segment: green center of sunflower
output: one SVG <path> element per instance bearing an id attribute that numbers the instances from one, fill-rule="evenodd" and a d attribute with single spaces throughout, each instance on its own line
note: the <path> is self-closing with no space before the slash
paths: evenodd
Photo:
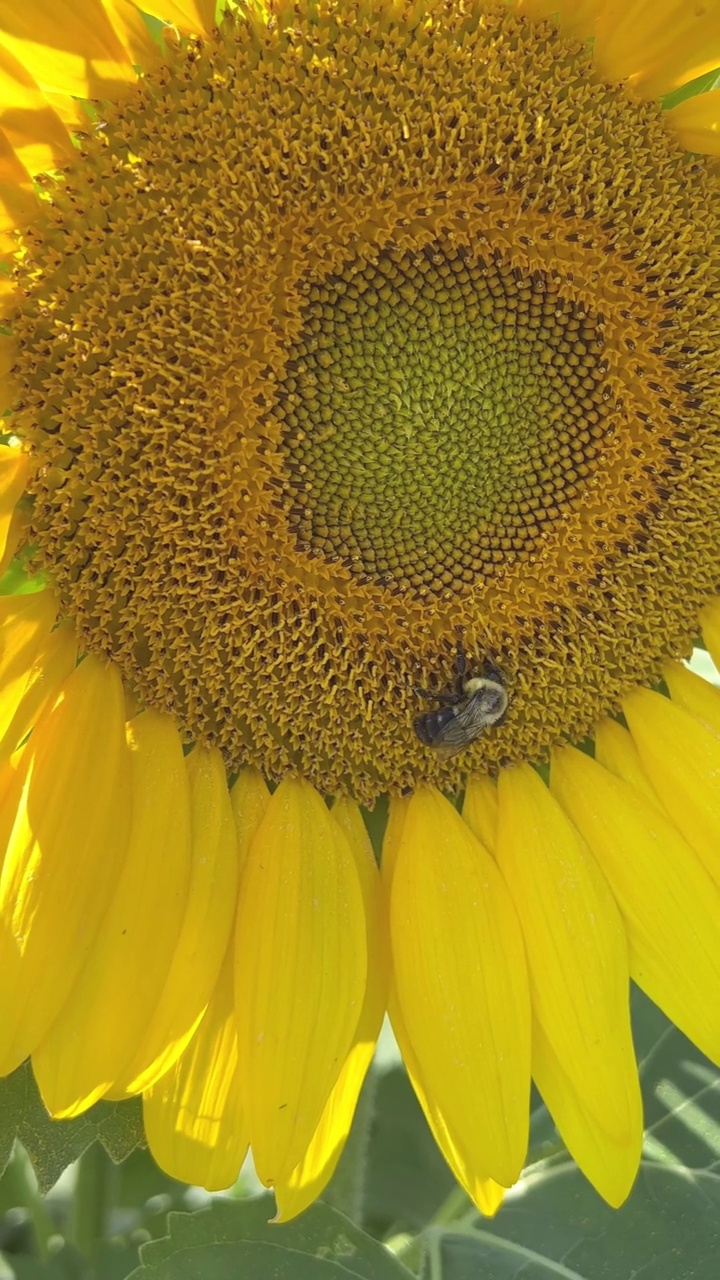
<path id="1" fill-rule="evenodd" d="M 186 738 L 219 744 L 231 768 L 248 760 L 276 778 L 298 769 L 327 792 L 350 791 L 364 800 L 429 779 L 456 786 L 467 769 L 542 758 L 561 737 L 582 738 L 633 683 L 654 681 L 667 654 L 688 650 L 702 602 L 720 587 L 720 419 L 717 371 L 718 178 L 676 145 L 655 105 L 639 105 L 595 75 L 589 50 L 501 4 L 299 2 L 293 9 L 228 13 L 216 38 L 179 47 L 85 139 L 73 171 L 46 184 L 42 217 L 25 237 L 18 277 L 26 297 L 14 323 L 21 391 L 16 426 L 36 456 L 30 540 L 87 648 L 112 658 L 145 703 L 173 712 Z M 446 765 L 413 732 L 418 686 L 445 687 L 452 677 L 458 629 L 474 675 L 489 657 L 503 670 L 510 697 L 507 719 Z"/>
<path id="2" fill-rule="evenodd" d="M 603 324 L 552 286 L 543 273 L 526 274 L 500 262 L 430 245 L 423 254 L 382 254 L 372 263 L 311 288 L 304 308 L 301 341 L 292 349 L 279 390 L 277 415 L 283 424 L 283 449 L 291 476 L 292 526 L 302 544 L 325 555 L 339 556 L 352 572 L 404 590 L 456 588 L 487 576 L 511 554 L 531 551 L 544 526 L 580 495 L 598 450 L 610 395 L 600 357 Z"/>

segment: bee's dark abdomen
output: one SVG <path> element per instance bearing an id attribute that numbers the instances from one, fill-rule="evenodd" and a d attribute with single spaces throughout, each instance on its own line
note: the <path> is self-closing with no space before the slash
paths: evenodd
<path id="1" fill-rule="evenodd" d="M 440 736 L 456 715 L 453 706 L 440 708 L 423 714 L 415 718 L 414 723 L 415 732 L 422 743 L 428 746 L 434 746 Z"/>

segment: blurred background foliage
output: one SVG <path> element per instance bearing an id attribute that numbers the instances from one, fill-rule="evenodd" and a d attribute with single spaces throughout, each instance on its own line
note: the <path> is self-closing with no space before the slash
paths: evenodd
<path id="1" fill-rule="evenodd" d="M 273 1225 L 274 1201 L 259 1186 L 249 1162 L 235 1186 L 217 1195 L 178 1183 L 161 1171 L 143 1145 L 140 1103 L 100 1103 L 76 1121 L 49 1121 L 27 1065 L 0 1083 L 0 1280 L 241 1280 L 395 1280 L 414 1275 L 427 1280 L 607 1280 L 630 1280 L 641 1273 L 655 1280 L 707 1280 L 717 1274 L 720 1257 L 720 1073 L 639 991 L 633 990 L 633 1023 L 645 1104 L 646 1140 L 640 1175 L 628 1202 L 618 1212 L 607 1207 L 573 1166 L 539 1097 L 534 1098 L 530 1155 L 525 1175 L 492 1221 L 481 1217 L 456 1183 L 435 1146 L 401 1064 L 389 1029 L 383 1034 L 345 1155 L 321 1202 L 291 1224 Z"/>

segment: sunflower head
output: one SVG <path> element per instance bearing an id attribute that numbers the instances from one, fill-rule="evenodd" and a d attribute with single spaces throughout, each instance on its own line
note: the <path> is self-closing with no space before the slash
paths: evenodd
<path id="1" fill-rule="evenodd" d="M 220 746 L 231 769 L 248 760 L 276 779 L 290 770 L 365 800 L 430 779 L 456 787 L 464 770 L 542 759 L 561 738 L 582 739 L 631 685 L 656 681 L 664 658 L 689 650 L 702 603 L 718 585 L 718 390 L 715 372 L 717 175 L 678 146 L 657 108 L 606 82 L 585 45 L 504 5 L 428 1 L 373 10 L 355 4 L 233 9 L 206 39 L 184 39 L 117 104 L 104 105 L 68 167 L 45 184 L 40 215 L 24 235 L 15 279 L 23 301 L 15 315 L 17 426 L 34 459 L 29 540 L 88 649 L 113 659 L 144 704 L 173 712 L 186 739 Z M 452 683 L 458 632 L 473 677 L 488 659 L 500 668 L 510 696 L 506 721 L 446 763 L 414 734 L 419 687 L 440 692 Z"/>

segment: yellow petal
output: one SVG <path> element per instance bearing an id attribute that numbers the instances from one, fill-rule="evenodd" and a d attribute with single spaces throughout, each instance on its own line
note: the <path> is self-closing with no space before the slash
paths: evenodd
<path id="1" fill-rule="evenodd" d="M 351 1047 L 365 996 L 367 973 L 366 923 L 358 874 L 347 840 L 315 790 L 302 780 L 286 778 L 274 793 L 253 840 L 242 877 L 237 922 L 235 974 L 242 1098 L 258 1175 L 268 1186 L 287 1178 L 306 1152 Z"/>
<path id="2" fill-rule="evenodd" d="M 389 946 L 381 899 L 381 882 L 371 843 L 358 806 L 344 797 L 333 806 L 332 815 L 345 833 L 356 864 L 364 901 L 367 935 L 368 977 L 365 998 L 352 1047 L 328 1100 L 319 1125 L 303 1159 L 286 1180 L 279 1180 L 275 1186 L 279 1221 L 286 1221 L 302 1212 L 321 1194 L 333 1174 L 349 1133 L 361 1087 L 371 1061 L 387 1004 L 390 973 Z"/>
<path id="3" fill-rule="evenodd" d="M 190 867 L 190 820 L 189 793 L 180 738 L 173 717 L 146 710 L 127 726 L 131 760 L 132 822 L 124 863 L 96 940 L 56 1021 L 33 1054 L 33 1069 L 43 1101 L 53 1117 L 77 1116 L 103 1095 L 132 1060 L 148 1029 L 166 980 L 184 915 Z"/>
<path id="4" fill-rule="evenodd" d="M 54 110 L 44 97 L 36 82 L 23 65 L 7 50 L 0 46 L 0 126 L 23 166 L 32 174 L 60 167 L 74 154 L 75 149 L 67 129 Z"/>
<path id="5" fill-rule="evenodd" d="M 716 1062 L 720 1060 L 720 1003 L 716 998 L 720 983 L 720 893 L 693 851 L 660 808 L 582 752 L 569 747 L 553 753 L 550 788 L 587 841 L 604 872 L 627 924 L 632 976 L 679 1028 Z"/>
<path id="6" fill-rule="evenodd" d="M 700 620 L 703 637 L 717 670 L 720 670 L 720 600 L 715 599 L 704 608 L 700 616 Z"/>
<path id="7" fill-rule="evenodd" d="M 114 30 L 100 0 L 72 0 L 72 4 L 58 4 L 56 0 L 33 0 L 32 5 L 17 4 L 17 0 L 0 0 L 0 44 L 25 66 L 41 89 L 81 98 L 111 98 L 136 81 L 136 74 L 127 54 Z"/>
<path id="8" fill-rule="evenodd" d="M 389 998 L 389 1012 L 393 1029 L 408 1075 L 438 1146 L 457 1180 L 480 1211 L 488 1216 L 493 1216 L 502 1201 L 505 1189 L 477 1172 L 473 1165 L 474 1153 L 465 1149 L 463 1131 L 451 1134 L 449 1125 L 436 1100 L 429 1095 L 403 1019 L 392 983 Z M 391 797 L 390 810 L 383 841 L 382 860 L 382 882 L 386 916 L 388 918 L 393 879 L 402 834 L 410 803 L 408 797 Z"/>
<path id="9" fill-rule="evenodd" d="M 38 1044 L 58 1014 L 92 948 L 94 939 L 118 880 L 129 833 L 129 755 L 125 739 L 122 684 L 117 668 L 90 656 L 69 676 L 55 705 L 36 728 L 23 755 L 28 769 L 0 877 L 0 920 L 14 944 L 18 965 L 0 969 L 0 1075 L 13 1070 Z"/>
<path id="10" fill-rule="evenodd" d="M 104 7 L 115 31 L 130 56 L 131 62 L 146 72 L 154 67 L 162 60 L 163 52 L 160 43 L 153 38 L 147 25 L 133 0 L 103 0 Z M 143 3 L 140 7 L 147 12 Z"/>
<path id="11" fill-rule="evenodd" d="M 0 233 L 13 232 L 28 225 L 36 216 L 40 205 L 34 192 L 31 176 L 16 155 L 13 147 L 4 134 L 0 133 Z M 14 399 L 14 394 L 8 396 L 7 389 L 3 385 L 2 408 L 8 408 Z"/>
<path id="12" fill-rule="evenodd" d="M 537 1084 L 571 1154 L 598 1191 L 613 1204 L 621 1203 L 628 1193 L 637 1171 L 642 1144 L 642 1108 L 629 1019 L 629 966 L 626 936 L 616 903 L 595 860 L 536 772 L 528 765 L 503 771 L 499 784 L 498 862 L 518 912 L 526 945 L 534 1017 L 533 1068 Z M 542 1041 L 539 1055 L 535 1054 L 539 1037 Z"/>
<path id="13" fill-rule="evenodd" d="M 142 0 L 141 7 L 143 11 L 176 27 L 183 33 L 209 35 L 215 24 L 215 14 L 216 0 L 146 0 Z"/>
<path id="14" fill-rule="evenodd" d="M 632 86 L 644 99 L 656 98 L 717 67 L 720 63 L 720 7 L 715 0 L 616 0 L 605 0 L 596 25 L 594 60 L 601 72 L 614 82 L 629 79 Z"/>
<path id="15" fill-rule="evenodd" d="M 35 663 L 48 641 L 57 613 L 56 600 L 51 592 L 45 591 L 27 595 L 0 597 L 0 742 L 4 738 L 17 712 L 21 701 L 27 690 Z M 16 743 L 9 750 L 14 750 Z"/>
<path id="16" fill-rule="evenodd" d="M 29 456 L 17 448 L 6 445 L 0 445 L 0 572 L 4 572 L 6 565 L 15 549 L 10 536 L 12 523 L 17 504 L 24 490 L 29 470 Z"/>
<path id="17" fill-rule="evenodd" d="M 231 805 L 237 840 L 239 872 L 243 870 L 251 843 L 266 811 L 270 796 L 268 787 L 259 771 L 252 768 L 244 768 L 240 772 L 234 784 L 230 794 Z"/>
<path id="18" fill-rule="evenodd" d="M 24 689 L 11 718 L 6 721 L 0 712 L 5 727 L 0 738 L 0 760 L 12 754 L 49 707 L 53 704 L 62 686 L 75 667 L 77 656 L 77 640 L 72 628 L 62 626 L 51 633 L 41 646 L 28 674 Z"/>
<path id="19" fill-rule="evenodd" d="M 456 1179 L 471 1200 L 483 1215 L 491 1218 L 501 1205 L 506 1189 L 492 1179 L 478 1174 L 473 1165 L 473 1156 L 466 1148 L 464 1131 L 452 1133 L 446 1116 L 439 1105 L 429 1095 L 402 1016 L 396 994 L 391 992 L 389 1004 L 391 1024 L 411 1083 L 425 1115 L 434 1138 Z"/>
<path id="20" fill-rule="evenodd" d="M 716 884 L 720 884 L 720 737 L 695 718 L 663 696 L 646 689 L 637 689 L 623 701 L 623 710 L 644 767 L 660 800 L 682 834 L 701 859 Z"/>
<path id="21" fill-rule="evenodd" d="M 422 788 L 410 801 L 400 837 L 390 897 L 391 941 L 396 994 L 400 1012 L 428 1094 L 445 1115 L 450 1131 L 461 1133 L 476 1175 L 510 1187 L 520 1174 L 526 1152 L 529 1103 L 530 1014 L 524 952 L 518 922 L 506 888 L 494 862 L 447 800 L 431 788 Z"/>
<path id="22" fill-rule="evenodd" d="M 612 719 L 607 718 L 597 724 L 595 731 L 595 759 L 611 772 L 622 778 L 642 793 L 644 797 L 658 805 L 659 799 L 645 770 L 636 746 L 628 730 Z"/>
<path id="23" fill-rule="evenodd" d="M 248 1137 L 240 1103 L 237 1042 L 234 1009 L 232 948 L 230 948 L 207 1009 L 187 1047 L 171 1067 L 143 1096 L 144 1125 L 149 1147 L 159 1166 L 175 1179 L 213 1191 L 230 1187 L 236 1180 L 247 1150 Z"/>
<path id="24" fill-rule="evenodd" d="M 664 120 L 675 134 L 678 140 L 688 151 L 716 156 L 720 156 L 720 88 L 705 93 L 697 94 L 664 113 Z"/>
<path id="25" fill-rule="evenodd" d="M 189 793 L 191 840 L 189 882 L 180 934 L 146 1035 L 126 1069 L 116 1077 L 108 1096 L 117 1097 L 147 1089 L 172 1064 L 187 1045 L 214 990 L 232 930 L 236 908 L 238 872 L 237 843 L 223 760 L 218 750 L 198 746 L 184 759 Z"/>
<path id="26" fill-rule="evenodd" d="M 716 687 L 678 662 L 667 662 L 663 668 L 662 674 L 673 701 L 720 736 L 720 688 Z"/>
<path id="27" fill-rule="evenodd" d="M 516 0 L 515 7 L 518 11 L 534 19 L 540 19 L 558 16 L 561 32 L 567 36 L 575 36 L 579 38 L 586 38 L 594 34 L 599 8 L 603 0 Z"/>
<path id="28" fill-rule="evenodd" d="M 462 810 L 462 817 L 478 840 L 489 852 L 494 853 L 497 837 L 498 811 L 498 797 L 496 785 L 488 775 L 471 775 L 468 779 Z"/>

